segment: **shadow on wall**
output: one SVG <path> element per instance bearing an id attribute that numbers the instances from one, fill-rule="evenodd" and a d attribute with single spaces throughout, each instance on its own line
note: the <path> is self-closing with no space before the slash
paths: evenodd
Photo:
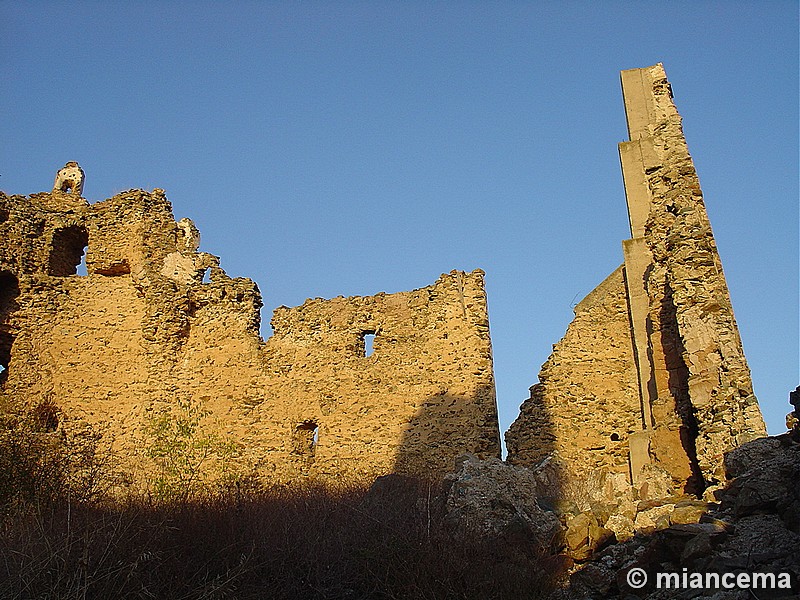
<path id="1" fill-rule="evenodd" d="M 398 474 L 415 476 L 424 479 L 436 479 L 453 472 L 457 466 L 457 459 L 464 454 L 471 454 L 481 459 L 501 459 L 500 433 L 497 419 L 495 393 L 492 385 L 482 385 L 469 395 L 446 393 L 429 396 L 409 422 L 398 448 L 393 471 Z M 542 460 L 553 451 L 555 438 L 546 409 L 538 403 L 540 413 L 537 417 L 538 428 L 535 433 Z M 561 475 L 550 469 L 551 486 L 546 495 L 556 498 L 561 498 Z"/>
<path id="2" fill-rule="evenodd" d="M 447 392 L 430 396 L 425 400 L 408 423 L 397 450 L 393 472 L 398 474 L 411 475 L 425 479 L 437 478 L 453 471 L 456 459 L 463 454 L 469 453 L 482 458 L 499 458 L 501 453 L 498 422 L 496 415 L 494 388 L 489 385 L 480 386 L 471 394 L 462 395 Z"/>
<path id="3" fill-rule="evenodd" d="M 469 398 L 448 393 L 429 397 L 410 421 L 396 459 L 395 471 L 400 477 L 379 478 L 371 488 L 367 497 L 381 493 L 388 497 L 398 497 L 408 480 L 402 475 L 411 476 L 428 489 L 427 497 L 417 501 L 418 511 L 439 514 L 434 520 L 457 538 L 474 534 L 497 552 L 494 559 L 509 567 L 508 577 L 514 577 L 512 573 L 537 572 L 540 579 L 539 587 L 545 588 L 561 576 L 566 563 L 558 553 L 563 543 L 562 528 L 559 517 L 564 506 L 561 471 L 557 461 L 547 460 L 531 469 L 501 461 L 499 429 L 494 410 L 477 413 L 481 407 L 494 406 L 494 386 L 479 387 Z M 540 445 L 544 459 L 552 453 L 552 431 L 540 419 L 542 438 L 548 440 L 548 447 Z M 495 594 L 480 597 L 510 598 L 531 597 L 531 589 L 511 595 Z"/>
<path id="4" fill-rule="evenodd" d="M 683 358 L 687 353 L 678 328 L 677 309 L 673 300 L 673 291 L 667 283 L 660 309 L 660 320 L 662 324 L 661 345 L 668 376 L 668 385 L 670 393 L 674 400 L 674 410 L 679 420 L 679 439 L 687 460 L 690 473 L 684 484 L 684 492 L 702 497 L 706 484 L 698 461 L 696 443 L 698 432 L 698 424 L 690 396 L 688 383 L 689 371 Z"/>
<path id="5" fill-rule="evenodd" d="M 504 435 L 508 452 L 507 464 L 534 469 L 549 458 L 555 456 L 557 436 L 550 410 L 550 405 L 544 401 L 546 394 L 546 384 L 539 382 L 530 387 L 530 397 L 520 405 L 520 414 Z M 569 479 L 564 471 L 561 463 L 557 460 L 549 460 L 541 473 L 542 488 L 538 490 L 543 500 L 549 504 L 556 505 L 565 500 L 585 494 L 586 486 L 578 490 L 570 489 Z"/>

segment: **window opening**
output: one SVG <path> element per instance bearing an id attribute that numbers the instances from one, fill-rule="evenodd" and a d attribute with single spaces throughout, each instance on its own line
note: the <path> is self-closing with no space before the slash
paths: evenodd
<path id="1" fill-rule="evenodd" d="M 49 274 L 55 276 L 67 276 L 77 274 L 78 265 L 82 262 L 88 243 L 88 234 L 85 228 L 75 225 L 58 229 L 53 232 L 51 251 L 49 259 Z"/>
<path id="2" fill-rule="evenodd" d="M 294 437 L 294 452 L 307 459 L 313 459 L 319 438 L 319 428 L 316 422 L 309 420 L 300 424 L 295 428 Z"/>
<path id="3" fill-rule="evenodd" d="M 10 314 L 19 308 L 16 300 L 20 293 L 19 282 L 15 275 L 8 271 L 0 271 L 0 322 L 5 322 Z"/>
<path id="4" fill-rule="evenodd" d="M 373 354 L 374 350 L 374 343 L 376 335 L 376 331 L 366 331 L 362 333 L 362 339 L 364 352 L 363 357 L 369 357 Z"/>
<path id="5" fill-rule="evenodd" d="M 19 283 L 16 277 L 12 272 L 4 271 L 0 273 L 0 387 L 4 384 L 8 377 L 14 339 L 14 337 L 10 330 L 9 320 L 13 312 L 19 308 L 17 298 L 20 294 Z"/>

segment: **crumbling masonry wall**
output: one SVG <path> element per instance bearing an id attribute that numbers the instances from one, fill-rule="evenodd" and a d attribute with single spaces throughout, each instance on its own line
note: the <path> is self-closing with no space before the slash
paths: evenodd
<path id="1" fill-rule="evenodd" d="M 642 497 L 648 497 L 647 488 L 698 493 L 706 487 L 724 481 L 723 453 L 766 432 L 746 363 L 727 288 L 696 173 L 684 139 L 681 122 L 662 65 L 621 72 L 630 141 L 619 144 L 632 237 L 623 242 L 624 264 L 575 308 L 576 318 L 542 369 L 538 383 L 522 406 L 520 416 L 506 434 L 510 462 L 530 466 L 554 451 L 560 456 L 565 481 L 582 481 L 599 472 L 624 474 Z"/>
<path id="2" fill-rule="evenodd" d="M 410 292 L 363 297 L 310 300 L 296 308 L 278 307 L 272 319 L 274 335 L 265 342 L 259 336 L 261 298 L 256 284 L 248 279 L 227 277 L 215 256 L 197 251 L 200 236 L 190 220 L 176 222 L 163 191 L 130 190 L 92 206 L 77 193 L 55 190 L 25 197 L 0 195 L 0 392 L 6 402 L 34 404 L 47 400 L 57 406 L 62 430 L 90 426 L 103 433 L 110 452 L 135 483 L 144 481 L 153 468 L 146 453 L 146 423 L 154 415 L 193 406 L 201 416 L 203 432 L 211 432 L 231 449 L 217 465 L 210 458 L 205 469 L 224 469 L 270 481 L 285 481 L 300 477 L 357 478 L 395 472 L 432 476 L 445 473 L 463 451 L 494 458 L 500 451 L 489 330 L 482 271 L 445 273 L 434 285 Z M 374 337 L 374 351 L 367 357 L 364 337 Z M 77 275 L 77 267 L 85 253 L 86 276 Z"/>
<path id="3" fill-rule="evenodd" d="M 100 430 L 135 481 L 153 469 L 146 452 L 148 423 L 165 411 L 191 410 L 232 450 L 206 469 L 231 470 L 277 482 L 301 477 L 358 478 L 393 472 L 441 476 L 461 452 L 498 457 L 499 440 L 483 272 L 450 272 L 428 287 L 405 293 L 309 301 L 299 307 L 276 309 L 272 320 L 274 335 L 265 342 L 259 336 L 260 291 L 251 280 L 226 276 L 216 257 L 199 251 L 199 233 L 189 219 L 176 222 L 163 191 L 132 190 L 91 206 L 80 196 L 84 173 L 75 162 L 58 172 L 52 193 L 0 197 L 0 387 L 3 401 L 30 404 L 49 400 L 58 408 L 62 430 L 88 425 Z M 575 318 L 544 367 L 506 437 L 510 463 L 531 466 L 555 452 L 564 484 L 598 479 L 644 499 L 679 491 L 698 493 L 723 480 L 723 453 L 765 433 L 702 195 L 662 66 L 622 72 L 622 84 L 630 140 L 619 147 L 632 235 L 622 245 L 624 263 L 575 308 Z M 87 276 L 75 274 L 84 253 Z M 374 337 L 374 352 L 367 353 L 365 339 Z"/>
<path id="4" fill-rule="evenodd" d="M 624 283 L 624 271 L 621 266 L 574 308 L 576 316 L 563 339 L 554 346 L 553 353 L 540 371 L 539 382 L 531 388 L 531 398 L 522 404 L 519 415 L 506 434 L 510 463 L 533 467 L 555 451 L 566 464 L 575 467 L 576 480 L 586 479 L 592 471 L 603 468 L 612 471 L 627 463 L 627 439 L 631 424 L 637 422 L 640 411 L 635 366 L 631 344 L 628 339 L 629 323 Z"/>

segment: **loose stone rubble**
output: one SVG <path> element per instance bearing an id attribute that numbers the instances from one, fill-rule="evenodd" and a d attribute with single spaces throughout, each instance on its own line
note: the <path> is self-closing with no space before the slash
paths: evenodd
<path id="1" fill-rule="evenodd" d="M 800 507 L 800 445 L 787 434 L 750 442 L 728 453 L 725 462 L 730 483 L 716 494 L 718 501 L 697 521 L 671 525 L 651 535 L 638 535 L 625 543 L 613 545 L 594 555 L 591 562 L 574 572 L 567 586 L 555 598 L 579 600 L 646 598 L 650 600 L 681 598 L 712 598 L 716 600 L 754 598 L 797 598 L 800 593 Z M 727 590 L 720 586 L 714 589 L 656 589 L 657 572 L 683 574 L 684 570 L 688 573 L 734 573 L 773 573 L 776 577 L 775 589 L 741 590 Z M 638 567 L 647 571 L 649 584 L 641 589 L 631 589 L 626 580 L 627 572 Z M 777 575 L 787 573 L 792 586 L 784 588 L 777 587 Z"/>
<path id="2" fill-rule="evenodd" d="M 444 478 L 444 492 L 448 519 L 457 529 L 473 531 L 483 536 L 501 538 L 513 534 L 520 535 L 541 550 L 556 551 L 561 547 L 563 536 L 562 528 L 556 514 L 539 506 L 540 499 L 547 495 L 547 478 L 542 472 L 509 465 L 498 459 L 490 459 L 482 461 L 471 455 L 465 455 L 456 460 L 456 470 Z"/>

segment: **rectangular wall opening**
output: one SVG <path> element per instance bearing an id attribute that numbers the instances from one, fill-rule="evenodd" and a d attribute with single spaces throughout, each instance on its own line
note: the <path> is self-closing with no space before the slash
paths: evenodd
<path id="1" fill-rule="evenodd" d="M 299 424 L 294 431 L 293 447 L 294 452 L 307 460 L 313 460 L 318 442 L 319 438 L 319 428 L 317 423 L 312 420 L 308 420 Z"/>
<path id="2" fill-rule="evenodd" d="M 376 331 L 364 331 L 361 335 L 362 346 L 363 350 L 363 357 L 369 357 L 373 354 L 374 350 L 374 344 L 376 335 Z"/>
<path id="3" fill-rule="evenodd" d="M 48 274 L 54 276 L 68 276 L 78 274 L 78 267 L 84 259 L 86 249 L 88 245 L 88 232 L 83 226 L 73 225 L 67 227 L 56 229 L 53 233 L 48 264 Z"/>

